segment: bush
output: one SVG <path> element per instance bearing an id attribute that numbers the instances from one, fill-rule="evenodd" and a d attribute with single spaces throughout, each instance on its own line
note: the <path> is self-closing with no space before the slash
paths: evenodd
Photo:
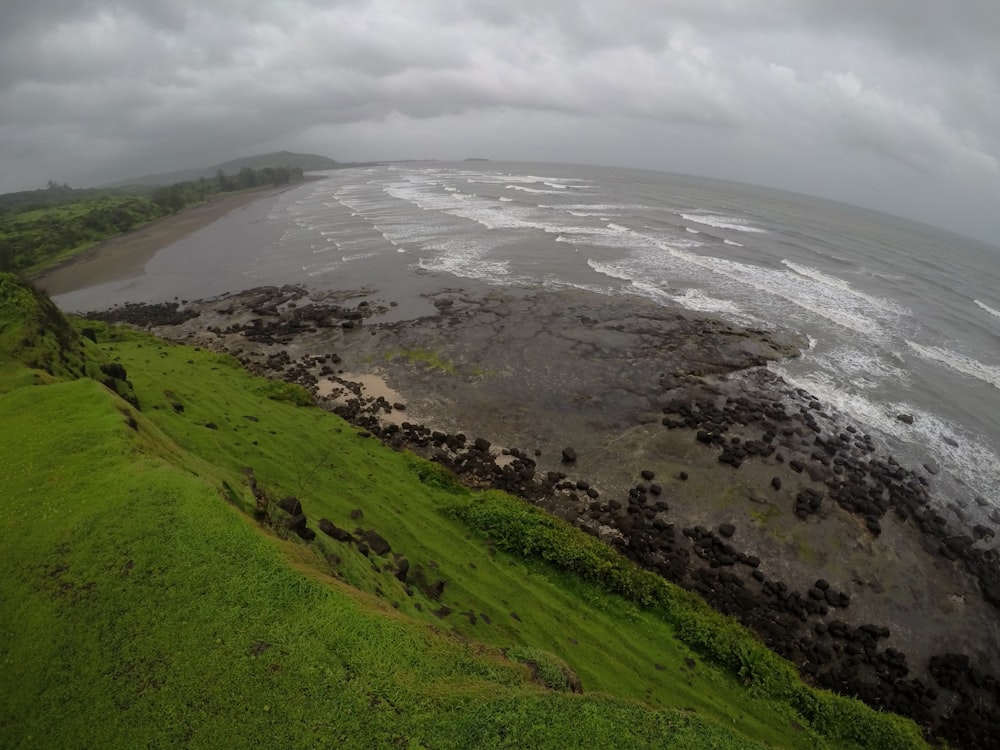
<path id="1" fill-rule="evenodd" d="M 306 389 L 299 385 L 276 380 L 267 380 L 260 383 L 256 389 L 259 394 L 273 400 L 300 406 L 309 406 L 313 404 L 313 398 Z"/>

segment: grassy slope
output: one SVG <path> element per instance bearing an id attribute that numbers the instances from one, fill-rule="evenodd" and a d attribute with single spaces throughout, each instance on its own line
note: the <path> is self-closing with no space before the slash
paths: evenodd
<path id="1" fill-rule="evenodd" d="M 0 568 L 0 733 L 4 746 L 280 746 L 345 745 L 361 747 L 654 746 L 672 747 L 825 746 L 788 705 L 754 698 L 737 680 L 687 651 L 663 619 L 551 567 L 488 550 L 458 522 L 440 511 L 456 500 L 452 492 L 418 480 L 424 465 L 365 440 L 333 415 L 264 398 L 274 388 L 247 375 L 226 358 L 132 335 L 100 347 L 81 342 L 86 356 L 121 358 L 144 409 L 141 415 L 92 379 L 42 385 L 14 361 L 1 366 L 0 470 L 7 479 L 0 493 L 0 529 L 5 551 Z M 430 612 L 442 605 L 415 589 L 410 597 L 383 563 L 323 536 L 311 545 L 277 539 L 242 512 L 253 504 L 240 471 L 249 464 L 274 495 L 299 495 L 312 526 L 322 515 L 347 528 L 374 528 L 412 563 L 447 582 L 442 600 L 453 612 L 441 620 Z M 531 680 L 527 669 L 502 658 L 497 646 L 543 649 L 536 661 L 568 664 L 580 675 L 587 696 L 545 690 Z M 352 522 L 349 511 L 359 508 L 365 517 Z M 139 430 L 125 424 L 131 412 Z M 459 612 L 476 612 L 476 624 Z"/>

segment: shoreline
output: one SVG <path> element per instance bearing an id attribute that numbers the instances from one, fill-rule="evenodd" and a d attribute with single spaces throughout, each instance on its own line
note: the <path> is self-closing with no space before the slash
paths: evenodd
<path id="1" fill-rule="evenodd" d="M 804 342 L 727 324 L 708 316 L 628 299 L 612 305 L 587 293 L 479 288 L 469 284 L 427 295 L 434 313 L 416 320 L 381 322 L 387 307 L 369 291 L 310 293 L 303 286 L 264 287 L 183 306 L 130 306 L 112 313 L 172 340 L 232 354 L 256 374 L 303 384 L 364 433 L 442 462 L 472 486 L 493 486 L 521 496 L 601 538 L 642 566 L 699 593 L 719 610 L 737 617 L 819 684 L 910 716 L 926 726 L 957 726 L 971 703 L 952 713 L 947 703 L 979 692 L 968 666 L 979 675 L 1000 673 L 1000 660 L 992 646 L 1000 635 L 1000 595 L 991 530 L 931 503 L 936 470 L 905 468 L 844 415 L 828 414 L 818 400 L 768 372 L 765 362 L 794 355 Z M 937 678 L 944 668 L 967 671 L 949 688 Z M 391 390 L 384 396 L 363 382 L 375 376 Z"/>
<path id="2" fill-rule="evenodd" d="M 306 182 L 325 178 L 307 176 L 304 180 L 291 185 L 261 187 L 241 192 L 218 195 L 207 202 L 184 209 L 178 213 L 163 217 L 123 234 L 102 241 L 91 248 L 44 271 L 31 281 L 49 296 L 56 296 L 107 283 L 141 276 L 147 263 L 161 250 L 174 244 L 217 221 L 233 211 L 261 200 L 279 195 Z"/>

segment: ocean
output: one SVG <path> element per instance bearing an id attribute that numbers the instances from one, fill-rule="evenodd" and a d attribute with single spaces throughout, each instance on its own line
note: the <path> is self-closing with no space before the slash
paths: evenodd
<path id="1" fill-rule="evenodd" d="M 340 171 L 239 210 L 155 255 L 142 277 L 62 295 L 55 300 L 66 310 L 85 311 L 128 301 L 193 299 L 260 285 L 302 282 L 317 288 L 374 287 L 383 300 L 403 299 L 396 316 L 422 313 L 418 291 L 474 280 L 492 285 L 587 289 L 608 296 L 634 295 L 713 314 L 744 325 L 797 331 L 807 336 L 811 347 L 799 358 L 769 366 L 788 381 L 809 391 L 830 411 L 846 414 L 905 462 L 939 466 L 938 500 L 963 506 L 971 519 L 1000 507 L 1000 297 L 1000 249 L 910 221 L 828 201 L 758 187 L 678 175 L 606 167 L 482 162 L 416 162 Z"/>

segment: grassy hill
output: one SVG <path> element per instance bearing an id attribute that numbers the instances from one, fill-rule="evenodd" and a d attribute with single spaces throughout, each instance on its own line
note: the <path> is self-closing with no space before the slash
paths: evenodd
<path id="1" fill-rule="evenodd" d="M 230 358 L 98 324 L 65 321 L 49 301 L 9 274 L 0 274 L 0 539 L 0 744 L 4 747 L 404 747 L 910 748 L 924 746 L 914 724 L 801 684 L 792 669 L 731 621 L 712 613 L 698 599 L 631 565 L 591 538 L 501 493 L 475 493 L 455 484 L 439 467 L 380 445 L 338 418 L 309 405 L 301 388 L 251 377 Z"/>
<path id="2" fill-rule="evenodd" d="M 347 166 L 322 155 L 299 153 L 287 151 L 280 151 L 235 159 L 212 166 L 145 175 L 112 183 L 114 185 L 167 185 L 179 182 L 214 177 L 220 169 L 227 174 L 235 174 L 246 167 L 258 170 L 266 168 L 297 167 L 305 171 L 314 171 L 332 169 Z"/>

